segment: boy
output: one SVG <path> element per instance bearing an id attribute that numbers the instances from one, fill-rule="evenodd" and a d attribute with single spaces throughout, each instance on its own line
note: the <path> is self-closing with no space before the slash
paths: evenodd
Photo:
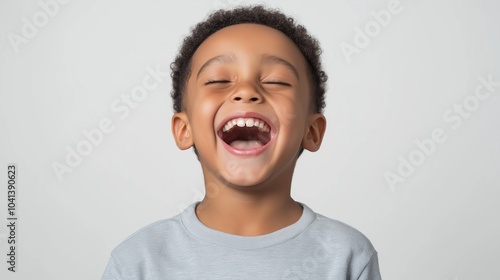
<path id="1" fill-rule="evenodd" d="M 102 279 L 359 279 L 380 280 L 377 253 L 371 243 L 362 233 L 347 225 L 313 212 L 307 205 L 294 201 L 290 196 L 291 181 L 296 161 L 304 149 L 315 152 L 319 149 L 326 127 L 326 121 L 323 115 L 325 84 L 327 77 L 321 69 L 319 45 L 303 27 L 279 12 L 258 5 L 226 11 L 218 11 L 196 26 L 189 37 L 184 40 L 176 60 L 172 63 L 173 98 L 175 114 L 172 118 L 172 132 L 178 147 L 183 150 L 193 147 L 203 170 L 206 194 L 202 201 L 193 203 L 177 216 L 154 223 L 133 234 L 114 249 Z"/>

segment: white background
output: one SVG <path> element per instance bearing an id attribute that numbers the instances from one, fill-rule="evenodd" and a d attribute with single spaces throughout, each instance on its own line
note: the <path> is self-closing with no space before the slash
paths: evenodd
<path id="1" fill-rule="evenodd" d="M 400 13 L 393 14 L 387 26 L 372 30 L 371 40 L 356 53 L 346 56 L 341 49 L 342 42 L 355 47 L 356 28 L 363 30 L 375 21 L 373 13 L 387 8 L 389 0 L 365 1 L 309 1 L 269 1 L 270 6 L 279 8 L 294 17 L 319 39 L 323 49 L 323 64 L 329 76 L 326 114 L 328 125 L 323 147 L 316 153 L 305 153 L 299 160 L 292 189 L 294 199 L 308 204 L 314 211 L 347 223 L 363 232 L 372 242 L 379 253 L 381 271 L 384 280 L 500 279 L 498 267 L 500 244 L 500 159 L 500 85 L 487 97 L 474 104 L 474 93 L 481 77 L 500 82 L 500 3 L 493 0 L 463 1 L 400 0 Z M 111 0 L 73 1 L 58 5 L 59 10 L 44 23 L 43 10 L 37 1 L 2 0 L 0 4 L 0 178 L 0 219 L 7 221 L 7 163 L 18 163 L 18 232 L 17 273 L 8 272 L 4 260 L 0 266 L 0 279 L 100 279 L 112 249 L 133 232 L 149 223 L 175 215 L 192 202 L 202 198 L 203 190 L 201 171 L 192 151 L 179 152 L 170 134 L 171 102 L 169 97 L 171 84 L 167 76 L 125 118 L 110 107 L 142 82 L 149 67 L 169 72 L 169 65 L 189 28 L 214 9 L 233 6 L 243 1 L 229 0 L 203 1 L 125 1 Z M 66 164 L 67 148 L 74 149 L 86 139 L 82 131 L 95 129 L 107 117 L 116 129 L 104 135 L 102 142 L 59 180 L 53 167 L 54 162 Z M 420 153 L 415 141 L 431 137 L 433 129 L 443 129 L 446 139 L 424 157 L 414 171 L 391 189 L 384 176 L 387 171 L 397 174 L 401 160 Z M 39 28 L 16 47 L 11 41 L 12 34 L 23 37 L 24 18 L 31 23 L 38 20 Z M 465 100 L 470 104 L 460 126 L 453 128 L 459 115 L 448 111 Z M 3 225 L 0 229 L 0 260 L 6 259 L 8 231 Z M 455 117 L 454 121 L 443 119 L 445 113 Z"/>

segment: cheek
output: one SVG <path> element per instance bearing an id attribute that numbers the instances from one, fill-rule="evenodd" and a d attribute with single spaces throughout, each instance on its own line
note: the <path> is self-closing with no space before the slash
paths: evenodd
<path id="1" fill-rule="evenodd" d="M 298 93 L 287 96 L 282 96 L 276 103 L 275 108 L 276 114 L 279 119 L 281 124 L 286 125 L 290 125 L 294 126 L 301 125 L 304 119 L 308 112 L 307 107 L 309 103 L 307 99 L 302 96 Z"/>
<path id="2" fill-rule="evenodd" d="M 199 100 L 196 113 L 203 116 L 206 118 L 211 117 L 211 120 L 213 120 L 213 116 L 214 116 L 219 106 L 218 104 L 219 102 L 214 98 L 204 98 Z"/>
<path id="3" fill-rule="evenodd" d="M 216 97 L 199 94 L 199 96 L 193 100 L 191 109 L 191 113 L 194 127 L 196 126 L 197 131 L 204 131 L 205 134 L 209 129 L 210 131 L 214 130 L 214 121 L 216 113 L 220 105 L 220 102 Z"/>
<path id="4" fill-rule="evenodd" d="M 198 90 L 194 89 L 194 90 L 190 91 L 186 99 L 188 108 L 191 112 L 191 116 L 200 119 L 200 118 L 204 119 L 208 117 L 216 107 L 215 102 L 214 96 Z"/>

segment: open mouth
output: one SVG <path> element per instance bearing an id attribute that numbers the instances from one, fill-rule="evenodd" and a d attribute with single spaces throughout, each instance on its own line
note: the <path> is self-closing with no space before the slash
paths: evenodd
<path id="1" fill-rule="evenodd" d="M 271 126 L 263 120 L 258 118 L 251 118 L 233 118 L 226 122 L 218 132 L 219 137 L 228 145 L 239 150 L 250 150 L 257 149 L 266 145 L 271 139 Z"/>

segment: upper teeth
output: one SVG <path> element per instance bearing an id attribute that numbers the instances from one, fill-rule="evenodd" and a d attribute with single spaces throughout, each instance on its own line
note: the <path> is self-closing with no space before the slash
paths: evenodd
<path id="1" fill-rule="evenodd" d="M 259 128 L 259 130 L 263 131 L 268 132 L 270 131 L 270 127 L 263 121 L 259 119 L 253 118 L 238 118 L 230 120 L 224 125 L 222 129 L 223 133 L 229 130 L 234 126 L 236 125 L 239 127 L 250 127 L 254 126 Z"/>

